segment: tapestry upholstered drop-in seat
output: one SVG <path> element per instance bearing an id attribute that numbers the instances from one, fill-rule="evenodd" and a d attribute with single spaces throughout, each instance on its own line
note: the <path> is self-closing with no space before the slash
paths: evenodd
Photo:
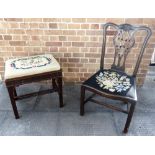
<path id="1" fill-rule="evenodd" d="M 26 57 L 22 58 L 10 59 L 5 62 L 5 79 L 10 79 L 20 77 L 26 76 L 48 72 L 59 70 L 60 70 L 60 66 L 56 59 L 50 54 L 44 54 L 46 55 L 41 55 Z"/>
<path id="2" fill-rule="evenodd" d="M 59 99 L 60 107 L 63 107 L 63 100 L 62 81 L 62 69 L 61 69 L 59 64 L 56 59 L 51 55 L 53 54 L 45 54 L 43 55 L 38 55 L 26 57 L 11 59 L 7 60 L 5 63 L 5 75 L 4 75 L 6 87 L 7 87 L 10 98 L 14 113 L 16 119 L 20 118 L 19 117 L 19 116 L 16 104 L 16 100 L 19 100 L 34 96 L 42 95 L 50 93 L 57 92 L 59 96 Z M 34 82 L 38 82 L 44 80 L 51 80 L 52 78 L 52 86 L 54 86 L 49 88 L 51 89 L 43 90 L 38 91 L 40 92 L 35 92 L 18 96 L 17 92 L 16 91 L 16 87 L 17 87 L 24 84 L 28 84 Z"/>
<path id="3" fill-rule="evenodd" d="M 87 80 L 83 83 L 84 86 L 92 88 L 98 91 L 100 91 L 108 94 L 110 93 L 112 95 L 127 96 L 129 98 L 134 99 L 136 94 L 135 89 L 135 81 L 133 77 L 128 75 L 125 73 L 117 71 L 110 69 L 101 69 L 92 76 Z"/>

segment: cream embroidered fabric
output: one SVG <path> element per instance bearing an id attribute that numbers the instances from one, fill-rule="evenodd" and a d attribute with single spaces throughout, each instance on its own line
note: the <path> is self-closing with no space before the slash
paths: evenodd
<path id="1" fill-rule="evenodd" d="M 14 59 L 10 59 L 6 61 L 5 66 L 5 79 L 9 79 L 19 77 L 31 75 L 47 72 L 53 71 L 60 70 L 60 66 L 56 59 L 50 54 L 46 54 L 44 55 L 40 55 L 27 57 Z"/>

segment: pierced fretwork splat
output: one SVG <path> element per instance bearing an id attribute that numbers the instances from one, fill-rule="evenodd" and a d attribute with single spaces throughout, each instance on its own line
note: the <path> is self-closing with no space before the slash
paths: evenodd
<path id="1" fill-rule="evenodd" d="M 134 31 L 130 30 L 127 30 L 119 29 L 117 33 L 114 37 L 113 41 L 115 48 L 115 54 L 114 61 L 112 65 L 112 68 L 114 69 L 123 70 L 124 72 L 125 68 L 125 63 L 127 56 L 131 49 L 134 45 L 135 41 L 134 36 Z"/>

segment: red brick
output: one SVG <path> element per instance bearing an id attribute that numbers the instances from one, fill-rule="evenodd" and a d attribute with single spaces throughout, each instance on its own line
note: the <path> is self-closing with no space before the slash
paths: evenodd
<path id="1" fill-rule="evenodd" d="M 72 42 L 72 46 L 75 47 L 82 47 L 86 44 L 83 42 Z"/>
<path id="2" fill-rule="evenodd" d="M 9 41 L 10 45 L 13 46 L 25 46 L 26 44 L 26 42 L 24 41 Z"/>
<path id="3" fill-rule="evenodd" d="M 21 18 L 4 18 L 5 22 L 6 21 L 18 22 L 22 22 L 24 20 Z"/>
<path id="4" fill-rule="evenodd" d="M 67 29 L 67 24 L 65 23 L 58 23 L 58 28 L 61 29 Z"/>
<path id="5" fill-rule="evenodd" d="M 60 30 L 48 30 L 44 31 L 45 35 L 62 35 L 62 31 Z"/>
<path id="6" fill-rule="evenodd" d="M 63 52 L 61 53 L 67 52 L 67 48 L 65 47 L 59 47 L 59 52 Z"/>
<path id="7" fill-rule="evenodd" d="M 99 35 L 103 35 L 103 32 L 100 30 L 86 30 L 86 35 L 96 35 L 94 36 Z"/>
<path id="8" fill-rule="evenodd" d="M 51 37 L 50 35 L 50 41 L 59 41 L 59 36 L 57 34 L 56 36 L 52 35 Z"/>
<path id="9" fill-rule="evenodd" d="M 73 57 L 84 57 L 84 53 L 73 53 Z"/>
<path id="10" fill-rule="evenodd" d="M 81 35 L 80 40 L 84 42 L 89 41 L 89 37 L 87 36 L 82 36 Z"/>
<path id="11" fill-rule="evenodd" d="M 86 58 L 81 58 L 81 63 L 88 63 L 88 59 Z"/>
<path id="12" fill-rule="evenodd" d="M 28 53 L 18 52 L 14 52 L 13 51 L 12 56 L 16 56 L 14 57 L 18 56 L 22 57 L 23 56 L 28 56 Z"/>
<path id="13" fill-rule="evenodd" d="M 62 20 L 59 18 L 43 18 L 43 22 L 60 22 Z"/>
<path id="14" fill-rule="evenodd" d="M 96 59 L 89 59 L 89 62 L 92 63 L 96 63 Z"/>
<path id="15" fill-rule="evenodd" d="M 87 68 L 80 68 L 80 72 L 85 72 L 83 73 L 87 72 Z"/>
<path id="16" fill-rule="evenodd" d="M 0 34 L 6 34 L 7 31 L 4 29 L 0 29 Z"/>
<path id="17" fill-rule="evenodd" d="M 77 30 L 76 33 L 78 35 L 85 35 L 85 30 Z"/>
<path id="18" fill-rule="evenodd" d="M 71 29 L 80 29 L 80 24 L 68 24 L 68 28 Z"/>
<path id="19" fill-rule="evenodd" d="M 86 47 L 101 47 L 103 45 L 101 43 L 95 42 L 86 42 L 85 45 L 86 43 Z"/>
<path id="20" fill-rule="evenodd" d="M 32 46 L 42 46 L 43 44 L 44 43 L 39 40 L 32 40 L 34 41 L 29 41 L 29 45 Z"/>
<path id="21" fill-rule="evenodd" d="M 125 18 L 125 22 L 131 24 L 136 24 L 134 25 L 141 24 L 143 23 L 143 19 L 141 18 L 127 18 L 126 20 Z"/>
<path id="22" fill-rule="evenodd" d="M 87 18 L 87 22 L 94 23 L 105 23 L 106 19 L 104 18 Z"/>
<path id="23" fill-rule="evenodd" d="M 86 18 L 72 18 L 72 22 L 78 23 L 82 23 L 86 22 Z"/>
<path id="24" fill-rule="evenodd" d="M 50 50 L 50 52 L 58 52 L 58 47 L 51 47 Z"/>
<path id="25" fill-rule="evenodd" d="M 79 68 L 68 68 L 68 72 L 79 72 Z"/>
<path id="26" fill-rule="evenodd" d="M 4 40 L 12 40 L 12 36 L 8 35 L 4 35 Z"/>
<path id="27" fill-rule="evenodd" d="M 39 24 L 37 23 L 29 23 L 29 27 L 32 28 L 37 28 L 35 29 L 39 28 Z"/>
<path id="28" fill-rule="evenodd" d="M 85 53 L 85 57 L 90 58 L 88 57 L 92 58 L 96 58 L 100 57 L 101 54 L 91 53 Z"/>
<path id="29" fill-rule="evenodd" d="M 36 36 L 38 35 L 34 36 L 31 36 L 31 39 L 34 40 L 40 40 L 40 36 Z"/>
<path id="30" fill-rule="evenodd" d="M 39 28 L 49 28 L 49 24 L 45 23 L 39 23 Z"/>
<path id="31" fill-rule="evenodd" d="M 71 18 L 62 18 L 61 21 L 66 23 L 67 22 L 71 22 Z"/>
<path id="32" fill-rule="evenodd" d="M 68 58 L 68 61 L 71 62 L 75 62 L 75 63 L 79 62 L 79 58 Z"/>
<path id="33" fill-rule="evenodd" d="M 80 41 L 80 36 L 68 36 L 68 41 Z"/>
<path id="34" fill-rule="evenodd" d="M 99 29 L 99 24 L 91 24 L 91 29 Z"/>
<path id="35" fill-rule="evenodd" d="M 15 47 L 15 51 L 23 51 L 25 49 L 22 47 Z"/>
<path id="36" fill-rule="evenodd" d="M 81 29 L 89 29 L 89 24 L 81 24 Z"/>
<path id="37" fill-rule="evenodd" d="M 46 46 L 62 46 L 62 42 L 46 42 Z"/>
<path id="38" fill-rule="evenodd" d="M 63 30 L 63 35 L 76 35 L 76 31 L 72 30 Z"/>
<path id="39" fill-rule="evenodd" d="M 69 62 L 67 60 L 69 59 L 65 58 L 60 58 L 60 62 Z M 63 69 L 63 71 L 64 71 L 64 70 Z"/>
<path id="40" fill-rule="evenodd" d="M 24 18 L 24 22 L 42 22 L 42 18 Z"/>
<path id="41" fill-rule="evenodd" d="M 68 57 L 66 58 L 71 57 L 71 53 L 64 53 L 64 57 Z"/>
<path id="42" fill-rule="evenodd" d="M 20 24 L 18 23 L 9 23 L 9 27 L 12 28 L 19 28 L 20 26 Z"/>
<path id="43" fill-rule="evenodd" d="M 3 38 L 1 34 L 0 36 L 0 40 L 3 40 Z"/>
<path id="44" fill-rule="evenodd" d="M 124 19 L 122 18 L 108 18 L 107 17 L 106 22 L 113 22 L 111 23 L 121 24 L 125 23 Z"/>
<path id="45" fill-rule="evenodd" d="M 20 35 L 25 34 L 25 30 L 23 29 L 8 29 L 7 32 L 9 34 L 22 34 Z"/>
<path id="46" fill-rule="evenodd" d="M 57 24 L 55 23 L 50 23 L 49 26 L 49 28 L 56 29 L 58 28 Z"/>
<path id="47" fill-rule="evenodd" d="M 90 36 L 90 41 L 98 41 L 99 39 L 99 37 L 96 37 L 92 36 L 91 38 Z M 102 38 L 102 40 L 103 40 L 103 39 Z"/>
<path id="48" fill-rule="evenodd" d="M 59 41 L 66 41 L 67 39 L 67 37 L 65 36 L 59 36 Z"/>
<path id="49" fill-rule="evenodd" d="M 67 47 L 66 46 L 68 47 L 71 46 L 71 42 L 63 42 L 63 46 Z"/>

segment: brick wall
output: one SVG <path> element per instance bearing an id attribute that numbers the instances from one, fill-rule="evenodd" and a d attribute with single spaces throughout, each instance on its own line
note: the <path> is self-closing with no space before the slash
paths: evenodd
<path id="1" fill-rule="evenodd" d="M 79 82 L 85 80 L 97 70 L 99 66 L 101 49 L 102 41 L 102 28 L 101 24 L 108 22 L 113 22 L 118 24 L 125 23 L 145 25 L 151 27 L 153 31 L 153 35 L 149 42 L 139 70 L 137 79 L 139 85 L 143 84 L 144 80 L 146 74 L 153 50 L 154 46 L 155 38 L 155 19 L 129 19 L 119 18 L 117 19 L 95 18 L 34 18 L 5 18 L 0 20 L 0 74 L 4 75 L 4 64 L 5 60 L 9 58 L 33 55 L 47 53 L 52 53 L 54 56 L 60 63 L 63 69 L 64 81 L 69 82 Z M 127 72 L 131 72 L 134 65 L 133 61 L 137 55 L 143 33 L 138 33 L 136 40 L 138 42 L 133 50 L 129 56 L 129 60 L 126 65 L 127 67 Z M 109 36 L 108 48 L 106 56 L 106 66 L 109 66 L 112 61 L 113 50 Z"/>

